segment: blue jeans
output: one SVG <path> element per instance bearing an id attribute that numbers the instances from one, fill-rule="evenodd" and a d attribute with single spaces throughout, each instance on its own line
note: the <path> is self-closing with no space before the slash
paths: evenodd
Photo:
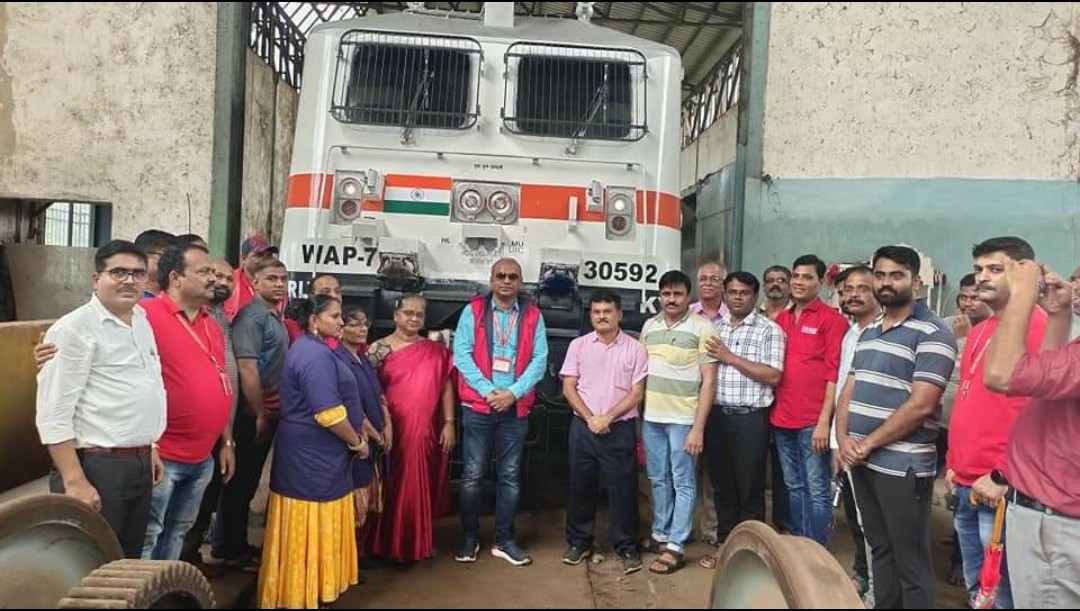
<path id="1" fill-rule="evenodd" d="M 493 448 L 496 458 L 496 496 L 494 541 L 496 545 L 514 541 L 514 520 L 520 494 L 521 466 L 525 440 L 528 430 L 529 418 L 518 418 L 513 406 L 506 412 L 477 413 L 463 405 L 462 414 L 463 436 L 462 449 L 464 464 L 459 498 L 463 531 L 466 539 L 479 542 L 479 518 L 481 509 L 483 477 L 491 460 Z"/>
<path id="2" fill-rule="evenodd" d="M 965 583 L 970 601 L 979 591 L 979 575 L 983 565 L 984 551 L 991 540 L 996 509 L 981 504 L 975 505 L 970 504 L 971 487 L 957 485 L 956 492 L 959 500 L 954 519 L 954 525 L 962 554 Z M 1013 609 L 1013 603 L 1007 566 L 1007 549 L 1002 558 L 1000 580 L 996 592 L 995 609 Z M 1005 542 L 1005 531 L 1003 526 L 1001 543 Z"/>
<path id="3" fill-rule="evenodd" d="M 643 438 L 647 462 L 647 472 L 651 485 L 654 513 L 651 538 L 666 544 L 667 549 L 681 554 L 692 529 L 696 488 L 696 458 L 684 451 L 685 440 L 691 429 L 691 425 L 666 424 L 645 421 L 643 425 Z"/>
<path id="4" fill-rule="evenodd" d="M 215 461 L 212 456 L 200 463 L 192 464 L 163 461 L 165 471 L 163 479 L 153 490 L 149 518 L 142 555 L 142 559 L 165 560 L 178 560 L 182 550 L 184 539 L 197 518 L 205 490 L 212 477 Z"/>
<path id="5" fill-rule="evenodd" d="M 783 478 L 789 494 L 790 518 L 792 534 L 811 538 L 822 545 L 827 546 L 833 510 L 831 499 L 831 478 L 830 453 L 816 453 L 812 447 L 813 426 L 801 429 L 774 429 L 774 434 L 782 466 Z"/>

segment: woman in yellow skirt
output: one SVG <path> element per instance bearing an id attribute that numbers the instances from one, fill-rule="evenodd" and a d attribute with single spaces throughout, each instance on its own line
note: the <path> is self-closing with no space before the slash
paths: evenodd
<path id="1" fill-rule="evenodd" d="M 259 608 L 316 608 L 334 602 L 345 590 L 359 582 L 351 469 L 352 459 L 367 457 L 368 443 L 361 434 L 364 416 L 356 378 L 325 342 L 327 338 L 338 337 L 342 331 L 341 303 L 331 297 L 319 295 L 301 304 L 299 322 L 304 334 L 293 344 L 287 355 L 280 384 L 280 418 L 271 470 L 270 499 L 258 587 Z"/>

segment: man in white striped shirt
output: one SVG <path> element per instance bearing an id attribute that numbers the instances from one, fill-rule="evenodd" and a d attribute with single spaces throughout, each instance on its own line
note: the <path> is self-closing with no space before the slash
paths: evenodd
<path id="1" fill-rule="evenodd" d="M 874 253 L 874 293 L 886 314 L 862 333 L 836 413 L 836 432 L 842 460 L 851 470 L 857 504 L 861 514 L 866 538 L 872 547 L 875 602 L 879 608 L 934 608 L 934 580 L 930 551 L 930 511 L 936 467 L 936 440 L 941 410 L 940 398 L 955 365 L 956 340 L 949 326 L 914 295 L 922 288 L 919 279 L 920 255 L 907 246 L 885 246 Z"/>

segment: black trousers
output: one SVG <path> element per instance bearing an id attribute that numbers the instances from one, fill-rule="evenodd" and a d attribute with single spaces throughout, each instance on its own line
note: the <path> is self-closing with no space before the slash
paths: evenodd
<path id="1" fill-rule="evenodd" d="M 865 537 L 871 547 L 875 601 L 877 609 L 933 609 L 935 582 L 932 564 L 930 542 L 930 518 L 933 484 L 933 478 L 916 478 L 911 469 L 905 477 L 890 476 L 860 466 L 852 469 L 856 500 L 863 519 Z"/>
<path id="2" fill-rule="evenodd" d="M 270 420 L 269 438 L 261 444 L 255 444 L 255 417 L 247 413 L 241 405 L 235 417 L 233 430 L 235 461 L 235 472 L 229 483 L 222 485 L 213 539 L 212 555 L 218 559 L 233 560 L 241 558 L 248 553 L 248 528 L 250 504 L 258 488 L 265 464 L 278 423 L 276 418 Z"/>
<path id="3" fill-rule="evenodd" d="M 78 451 L 78 456 L 87 480 L 96 488 L 101 500 L 100 512 L 117 536 L 126 558 L 140 558 L 144 547 L 153 487 L 153 477 L 150 453 L 139 456 L 123 456 Z M 60 473 L 54 468 L 50 473 L 50 491 L 54 493 L 64 493 L 64 485 Z"/>
<path id="4" fill-rule="evenodd" d="M 705 437 L 705 453 L 713 487 L 718 526 L 717 530 L 718 540 L 723 541 L 735 526 L 746 520 L 765 521 L 766 506 L 765 499 L 766 461 L 768 453 L 769 429 L 767 409 L 760 409 L 747 414 L 725 413 L 720 406 L 713 406 L 706 424 Z"/>
<path id="5" fill-rule="evenodd" d="M 842 489 L 841 493 L 845 516 L 855 547 L 855 553 L 853 567 L 854 573 L 868 580 L 869 576 L 865 540 L 863 529 L 859 523 L 858 511 L 851 483 L 847 471 L 841 471 L 839 477 L 842 483 Z"/>
<path id="6" fill-rule="evenodd" d="M 636 455 L 637 437 L 635 420 L 621 421 L 611 424 L 609 434 L 594 435 L 581 418 L 573 417 L 569 434 L 569 477 L 570 483 L 566 527 L 567 543 L 577 546 L 591 546 L 594 538 L 594 528 L 601 478 L 607 493 L 611 523 L 613 548 L 620 556 L 636 552 L 639 520 L 638 503 L 638 471 Z"/>

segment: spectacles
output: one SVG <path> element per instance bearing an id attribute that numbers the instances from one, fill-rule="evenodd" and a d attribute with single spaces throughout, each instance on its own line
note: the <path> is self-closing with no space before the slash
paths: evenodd
<path id="1" fill-rule="evenodd" d="M 709 276 L 699 276 L 698 279 L 699 283 L 709 282 L 716 283 L 722 282 L 723 278 L 718 275 L 711 275 Z"/>
<path id="2" fill-rule="evenodd" d="M 520 279 L 520 275 L 515 273 L 504 273 L 500 272 L 493 275 L 499 280 L 506 280 L 515 281 Z"/>
<path id="3" fill-rule="evenodd" d="M 143 282 L 147 281 L 149 277 L 148 272 L 144 269 L 112 268 L 106 271 L 110 278 L 118 282 L 124 281 L 129 277 L 130 277 L 137 282 Z"/>

